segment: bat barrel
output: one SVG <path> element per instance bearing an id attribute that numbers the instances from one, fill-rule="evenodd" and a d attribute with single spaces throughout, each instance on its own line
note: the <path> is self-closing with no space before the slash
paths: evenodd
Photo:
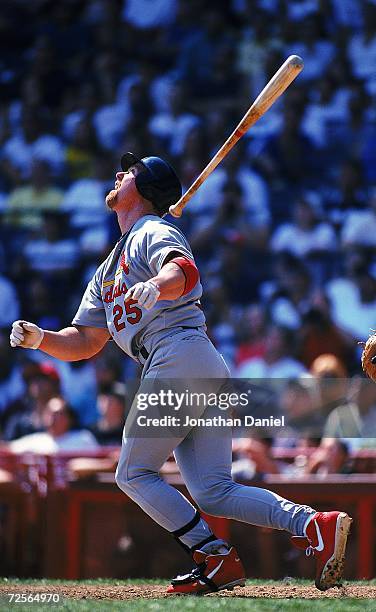
<path id="1" fill-rule="evenodd" d="M 205 180 L 243 135 L 271 106 L 287 88 L 301 71 L 304 65 L 303 60 L 297 55 L 290 55 L 270 80 L 261 92 L 235 129 L 209 163 L 177 203 L 171 206 L 169 210 L 174 217 L 180 217 L 183 209 L 189 200 Z"/>
<path id="2" fill-rule="evenodd" d="M 294 54 L 289 56 L 286 61 L 289 64 L 300 72 L 303 68 L 304 67 L 304 63 L 301 57 L 297 55 Z"/>
<path id="3" fill-rule="evenodd" d="M 252 108 L 254 113 L 256 112 L 258 116 L 257 118 L 261 117 L 288 87 L 301 71 L 304 65 L 302 58 L 297 55 L 290 55 L 285 61 L 279 69 L 270 80 L 255 100 L 250 109 L 249 114 L 251 114 Z M 253 124 L 251 123 L 247 125 L 247 129 Z M 247 124 L 246 118 L 248 114 L 248 112 L 245 118 Z"/>

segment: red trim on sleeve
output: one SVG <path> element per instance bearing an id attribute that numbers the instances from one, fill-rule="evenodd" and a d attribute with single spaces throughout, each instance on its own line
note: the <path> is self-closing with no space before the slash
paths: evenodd
<path id="1" fill-rule="evenodd" d="M 182 296 L 188 294 L 195 286 L 199 280 L 199 272 L 195 264 L 192 260 L 187 257 L 182 256 L 180 257 L 176 257 L 171 260 L 170 259 L 170 263 L 174 263 L 178 265 L 184 273 L 186 281 L 184 290 Z"/>

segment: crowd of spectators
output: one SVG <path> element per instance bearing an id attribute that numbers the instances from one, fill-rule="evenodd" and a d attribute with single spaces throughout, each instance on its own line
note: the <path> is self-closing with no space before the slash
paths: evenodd
<path id="1" fill-rule="evenodd" d="M 339 378 L 358 376 L 360 346 L 376 323 L 376 110 L 376 0 L 91 0 L 2 0 L 0 23 L 0 216 L 0 420 L 3 440 L 26 447 L 44 432 L 38 443 L 48 448 L 72 448 L 84 439 L 89 446 L 119 442 L 123 415 L 117 383 L 138 375 L 136 365 L 110 342 L 96 359 L 74 363 L 55 362 L 38 351 L 11 350 L 8 344 L 9 326 L 20 316 L 52 331 L 70 324 L 90 276 L 120 236 L 115 217 L 105 209 L 104 197 L 113 185 L 121 154 L 129 150 L 140 156 L 155 154 L 170 160 L 187 188 L 226 138 L 266 82 L 290 52 L 302 55 L 306 66 L 296 82 L 239 143 L 196 193 L 179 223 L 191 243 L 201 274 L 209 335 L 227 361 L 235 377 L 298 379 L 284 391 L 281 404 L 308 392 L 300 380 L 316 371 L 318 357 L 329 354 Z M 328 438 L 341 436 L 341 407 L 334 402 L 325 430 Z M 358 409 L 352 390 L 353 435 L 359 435 Z M 71 434 L 78 422 L 86 430 L 79 436 Z M 375 396 L 367 420 L 375 419 Z M 320 456 L 330 453 L 324 443 Z"/>

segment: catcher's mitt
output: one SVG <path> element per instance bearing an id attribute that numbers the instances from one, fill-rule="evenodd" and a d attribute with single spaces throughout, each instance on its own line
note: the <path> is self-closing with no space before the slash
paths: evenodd
<path id="1" fill-rule="evenodd" d="M 361 362 L 363 370 L 375 383 L 376 381 L 376 332 L 370 336 L 364 346 L 361 359 Z"/>

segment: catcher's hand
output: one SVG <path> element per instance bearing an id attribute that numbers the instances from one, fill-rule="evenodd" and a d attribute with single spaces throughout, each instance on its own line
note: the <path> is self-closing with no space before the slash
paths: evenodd
<path id="1" fill-rule="evenodd" d="M 12 324 L 12 328 L 10 336 L 10 344 L 13 348 L 18 347 L 33 349 L 38 349 L 44 337 L 44 332 L 38 325 L 22 320 L 17 320 Z"/>
<path id="2" fill-rule="evenodd" d="M 361 359 L 362 367 L 365 373 L 376 383 L 376 333 L 372 333 L 364 346 Z"/>

